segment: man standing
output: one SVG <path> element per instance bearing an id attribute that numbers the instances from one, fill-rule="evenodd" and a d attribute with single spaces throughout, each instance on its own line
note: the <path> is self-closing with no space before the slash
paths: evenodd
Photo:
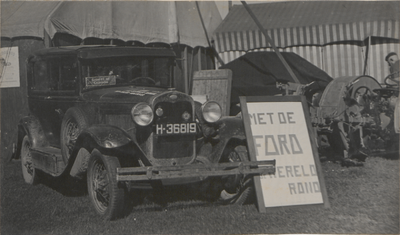
<path id="1" fill-rule="evenodd" d="M 399 85 L 400 78 L 399 74 L 400 68 L 399 62 L 400 63 L 398 55 L 394 52 L 390 52 L 385 58 L 385 59 L 388 63 L 389 64 L 390 74 L 388 77 L 391 81 L 391 83 L 396 83 L 393 85 Z"/>

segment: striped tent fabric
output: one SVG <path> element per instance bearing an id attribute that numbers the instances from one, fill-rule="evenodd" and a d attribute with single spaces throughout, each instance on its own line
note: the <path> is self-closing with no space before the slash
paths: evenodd
<path id="1" fill-rule="evenodd" d="M 277 2 L 254 4 L 249 5 L 251 9 L 265 29 L 277 47 L 283 48 L 291 46 L 308 45 L 324 45 L 337 42 L 354 41 L 362 42 L 370 36 L 399 39 L 399 1 L 390 1 L 386 2 L 382 1 L 313 1 L 299 2 L 295 2 Z M 218 52 L 237 50 L 242 50 L 246 51 L 252 49 L 270 47 L 265 38 L 243 6 L 239 5 L 234 5 L 227 16 L 215 31 L 214 36 L 216 47 Z"/>
<path id="2" fill-rule="evenodd" d="M 335 45 L 328 45 L 323 47 L 322 56 L 322 69 L 333 77 L 352 76 L 359 75 L 363 74 L 363 70 L 365 55 L 363 52 L 365 52 L 365 47 L 361 47 L 356 45 L 341 44 Z"/>
<path id="3" fill-rule="evenodd" d="M 276 2 L 256 4 L 250 4 L 249 6 L 280 51 L 293 52 L 301 56 L 326 72 L 332 77 L 351 76 L 365 74 L 370 75 L 382 82 L 389 72 L 388 67 L 384 59 L 387 53 L 392 51 L 399 52 L 400 25 L 399 1 L 388 2 L 384 1 L 359 2 L 349 1 L 309 1 L 307 2 Z M 214 45 L 226 64 L 250 51 L 272 51 L 272 47 L 267 42 L 264 36 L 242 5 L 235 5 L 214 33 Z"/>
<path id="4" fill-rule="evenodd" d="M 332 43 L 351 41 L 363 41 L 370 36 L 375 36 L 389 38 L 399 38 L 399 30 L 400 26 L 399 21 L 388 20 L 386 21 L 378 21 L 363 23 L 365 22 L 343 24 L 318 26 L 309 26 L 273 29 L 268 29 L 266 30 L 276 47 L 285 48 L 290 46 L 309 45 L 326 45 Z M 246 31 L 234 32 L 215 32 L 215 38 L 217 51 L 222 52 L 236 50 L 243 50 L 245 51 L 256 48 L 261 48 L 270 47 L 261 31 L 257 30 L 244 30 Z"/>

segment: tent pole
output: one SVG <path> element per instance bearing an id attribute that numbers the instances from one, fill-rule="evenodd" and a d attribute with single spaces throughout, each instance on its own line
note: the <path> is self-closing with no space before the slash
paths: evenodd
<path id="1" fill-rule="evenodd" d="M 198 49 L 198 55 L 197 53 L 198 61 L 198 71 L 202 70 L 202 49 L 200 46 Z"/>
<path id="2" fill-rule="evenodd" d="M 369 55 L 368 64 L 369 65 L 368 68 L 368 75 L 372 76 L 371 73 L 371 63 L 373 60 L 372 56 L 374 55 L 371 52 L 372 46 L 371 48 L 372 42 L 372 38 L 373 37 L 369 36 L 369 40 L 368 51 Z"/>
<path id="3" fill-rule="evenodd" d="M 214 54 L 218 61 L 222 66 L 225 65 L 225 64 L 221 58 L 216 50 L 211 43 L 209 39 L 207 31 L 202 17 L 198 3 L 198 1 L 194 2 L 196 3 L 196 7 L 201 21 L 202 26 L 204 30 L 205 34 L 209 47 L 213 50 Z"/>
<path id="4" fill-rule="evenodd" d="M 183 55 L 184 55 L 182 59 L 183 64 L 184 76 L 184 81 L 185 93 L 188 94 L 189 94 L 190 90 L 189 92 L 188 82 L 189 84 L 188 65 L 188 52 L 187 50 L 188 46 L 185 46 L 184 49 Z"/>
<path id="5" fill-rule="evenodd" d="M 266 39 L 267 42 L 271 45 L 278 57 L 281 61 L 295 82 L 296 83 L 300 84 L 300 82 L 290 67 L 277 48 L 274 43 L 269 36 L 266 31 L 256 17 L 249 7 L 245 1 L 241 1 L 243 5 L 248 12 L 249 14 L 257 25 L 260 30 L 264 35 Z"/>
<path id="6" fill-rule="evenodd" d="M 192 95 L 193 83 L 193 78 L 194 62 L 193 64 L 194 60 L 194 48 L 191 49 L 190 64 L 189 64 L 190 66 L 190 71 L 189 73 L 190 77 L 189 81 L 190 79 L 189 88 L 189 95 Z M 189 58 L 188 58 L 188 62 L 189 62 Z M 188 56 L 189 57 L 189 53 Z"/>
<path id="7" fill-rule="evenodd" d="M 363 75 L 367 75 L 367 74 L 367 67 L 369 71 L 369 67 L 370 63 L 370 58 L 369 54 L 371 43 L 371 36 L 368 37 L 368 42 L 365 54 L 364 68 Z M 369 75 L 370 73 L 368 71 L 368 73 Z"/>

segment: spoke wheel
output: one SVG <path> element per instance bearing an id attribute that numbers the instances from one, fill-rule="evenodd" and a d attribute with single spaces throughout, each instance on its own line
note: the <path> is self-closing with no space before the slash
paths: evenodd
<path id="1" fill-rule="evenodd" d="M 240 205 L 244 204 L 253 192 L 254 190 L 253 186 L 252 177 L 245 175 L 239 174 L 241 175 L 235 175 L 226 177 L 224 183 L 223 189 L 221 192 L 219 201 L 224 204 L 236 204 Z M 241 162 L 248 161 L 248 154 L 246 146 L 239 145 L 239 146 L 228 148 L 223 157 L 223 162 Z"/>
<path id="2" fill-rule="evenodd" d="M 30 149 L 31 148 L 31 144 L 28 136 L 24 136 L 22 143 L 21 154 L 21 160 L 22 174 L 25 182 L 29 184 L 33 185 L 38 183 L 38 177 L 36 171 L 34 167 Z"/>
<path id="3" fill-rule="evenodd" d="M 89 126 L 87 119 L 84 114 L 84 112 L 79 108 L 75 107 L 68 110 L 65 115 L 62 122 L 61 131 L 61 147 L 63 159 L 65 164 L 67 164 L 71 154 L 73 150 L 77 140 L 81 132 Z"/>
<path id="4" fill-rule="evenodd" d="M 70 119 L 66 121 L 66 133 L 65 139 L 66 137 L 66 143 L 69 150 L 69 155 L 72 150 L 73 147 L 76 142 L 77 139 L 80 132 L 79 126 L 78 125 L 74 119 Z"/>
<path id="5" fill-rule="evenodd" d="M 116 157 L 102 155 L 98 150 L 94 150 L 89 161 L 87 176 L 88 193 L 96 212 L 107 220 L 112 220 L 122 216 L 124 209 L 126 197 L 126 192 L 124 188 L 119 185 L 116 179 L 116 169 L 120 167 L 120 163 Z"/>
<path id="6" fill-rule="evenodd" d="M 365 112 L 370 109 L 371 105 L 371 101 L 373 96 L 373 93 L 370 88 L 369 88 L 365 86 L 359 86 L 354 92 L 353 97 L 357 102 L 361 107 L 362 105 L 362 109 Z"/>

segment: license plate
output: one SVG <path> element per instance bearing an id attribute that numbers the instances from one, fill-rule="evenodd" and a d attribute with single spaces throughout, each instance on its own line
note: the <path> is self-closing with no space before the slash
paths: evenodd
<path id="1" fill-rule="evenodd" d="M 196 134 L 196 123 L 182 123 L 180 124 L 156 124 L 156 129 L 155 131 L 156 135 L 163 135 L 182 134 Z"/>

